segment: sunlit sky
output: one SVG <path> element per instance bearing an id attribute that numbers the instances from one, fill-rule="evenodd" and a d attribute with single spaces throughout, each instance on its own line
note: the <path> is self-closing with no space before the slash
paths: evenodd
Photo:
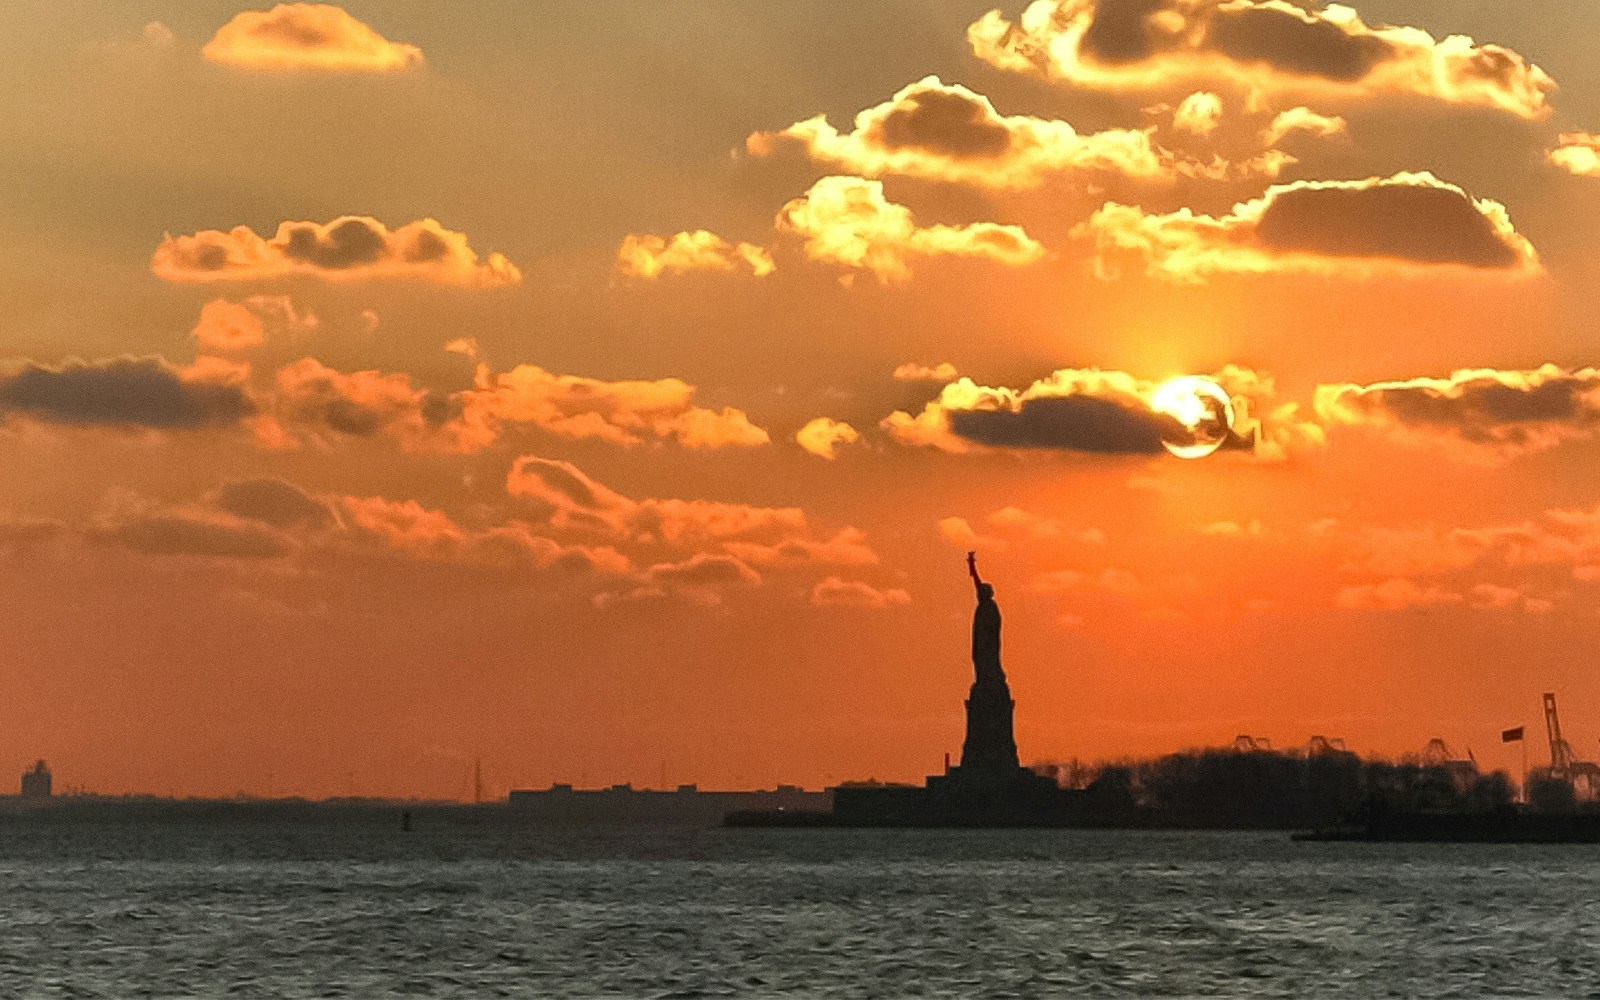
<path id="1" fill-rule="evenodd" d="M 972 598 L 965 551 L 995 585 L 1024 761 L 1120 758 L 1265 735 L 1284 748 L 1331 735 L 1368 754 L 1403 755 L 1437 736 L 1492 767 L 1518 764 L 1498 730 L 1539 723 L 1540 692 L 1557 691 L 1578 754 L 1600 755 L 1600 442 L 1600 262 L 1600 5 L 1387 0 L 1352 7 L 1272 0 L 974 0 L 826 4 L 357 3 L 242 10 L 237 4 L 20 0 L 0 51 L 0 437 L 0 767 L 48 759 L 61 787 L 187 795 L 467 795 L 478 758 L 490 793 L 557 782 L 742 787 L 922 777 L 960 749 Z M 1214 455 L 1185 461 L 1161 446 L 1183 427 L 1152 400 L 1161 384 L 1204 375 L 1232 395 L 1236 427 Z"/>

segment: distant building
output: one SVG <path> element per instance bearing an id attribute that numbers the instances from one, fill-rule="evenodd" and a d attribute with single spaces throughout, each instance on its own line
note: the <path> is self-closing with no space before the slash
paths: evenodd
<path id="1" fill-rule="evenodd" d="M 41 802 L 50 799 L 52 792 L 52 774 L 43 759 L 37 761 L 30 769 L 24 772 L 21 778 L 21 799 L 25 802 Z"/>
<path id="2" fill-rule="evenodd" d="M 718 825 L 728 813 L 743 810 L 825 810 L 831 805 L 832 793 L 806 790 L 790 785 L 780 785 L 771 790 L 735 791 L 705 791 L 692 784 L 679 785 L 675 790 L 634 789 L 630 784 L 619 784 L 599 790 L 576 789 L 570 784 L 554 784 L 547 790 L 514 790 L 509 793 L 509 805 L 530 818 L 553 822 L 578 823 L 640 823 Z"/>

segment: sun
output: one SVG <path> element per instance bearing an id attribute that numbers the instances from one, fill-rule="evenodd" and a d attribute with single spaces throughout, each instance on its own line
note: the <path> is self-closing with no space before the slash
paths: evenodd
<path id="1" fill-rule="evenodd" d="M 1156 412 L 1172 418 L 1176 425 L 1163 433 L 1162 444 L 1172 454 L 1181 458 L 1194 459 L 1210 455 L 1223 445 L 1231 435 L 1235 415 L 1231 398 L 1215 381 L 1199 376 L 1178 376 L 1160 385 L 1150 397 L 1150 407 Z"/>

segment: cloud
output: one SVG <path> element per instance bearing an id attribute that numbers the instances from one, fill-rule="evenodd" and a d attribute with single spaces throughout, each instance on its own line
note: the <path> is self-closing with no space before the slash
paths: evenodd
<path id="1" fill-rule="evenodd" d="M 336 5 L 310 3 L 282 3 L 267 11 L 242 11 L 218 30 L 201 52 L 210 61 L 251 70 L 308 70 L 342 72 L 393 72 L 422 66 L 422 50 L 410 44 L 391 42 Z"/>
<path id="2" fill-rule="evenodd" d="M 731 556 L 701 553 L 679 562 L 664 562 L 653 565 L 636 577 L 636 582 L 631 588 L 598 594 L 594 604 L 603 608 L 621 604 L 678 600 L 703 607 L 712 608 L 722 605 L 726 591 L 758 586 L 763 581 L 757 572 Z"/>
<path id="3" fill-rule="evenodd" d="M 705 500 L 670 498 L 630 498 L 597 481 L 569 462 L 528 455 L 519 457 L 507 474 L 506 491 L 525 505 L 532 521 L 554 531 L 583 535 L 661 555 L 643 571 L 631 575 L 629 586 L 599 595 L 595 601 L 603 606 L 620 602 L 674 598 L 706 606 L 720 604 L 724 591 L 762 584 L 762 571 L 800 571 L 827 566 L 871 566 L 880 561 L 861 530 L 847 526 L 830 535 L 817 535 L 802 509 Z"/>
<path id="4" fill-rule="evenodd" d="M 988 523 L 996 529 L 1007 533 L 1023 535 L 1032 541 L 1068 541 L 1091 545 L 1104 545 L 1106 536 L 1094 526 L 1080 526 L 1025 510 L 1015 506 L 1006 506 L 991 513 L 987 518 Z"/>
<path id="5" fill-rule="evenodd" d="M 959 454 L 990 449 L 1044 449 L 1103 455 L 1164 455 L 1163 437 L 1180 445 L 1197 437 L 1173 416 L 1155 410 L 1151 401 L 1163 382 L 1142 379 L 1124 372 L 1092 369 L 1061 369 L 1021 390 L 980 385 L 965 377 L 947 385 L 919 414 L 896 411 L 879 424 L 896 442 Z M 1280 461 L 1297 451 L 1321 446 L 1324 437 L 1320 425 L 1302 418 L 1296 403 L 1275 403 L 1275 384 L 1269 376 L 1231 364 L 1208 377 L 1229 395 L 1235 415 L 1230 435 L 1220 447 L 1227 451 L 1248 451 L 1261 460 Z"/>
<path id="6" fill-rule="evenodd" d="M 1145 130 L 1115 129 L 1084 135 L 1064 121 L 999 114 L 988 98 L 959 85 L 945 84 L 934 75 L 901 89 L 888 101 L 858 113 L 853 131 L 841 134 L 822 114 L 779 131 L 752 134 L 745 143 L 748 153 L 766 156 L 788 145 L 799 146 L 814 160 L 851 173 L 868 177 L 905 176 L 999 188 L 1029 188 L 1060 174 L 1115 175 L 1146 179 L 1169 179 L 1172 170 Z"/>
<path id="7" fill-rule="evenodd" d="M 255 478 L 224 483 L 207 498 L 210 505 L 232 516 L 282 529 L 301 527 L 320 529 L 333 524 L 333 518 L 328 505 L 321 500 L 313 497 L 296 485 L 274 478 Z"/>
<path id="8" fill-rule="evenodd" d="M 1302 181 L 1270 187 L 1262 198 L 1236 205 L 1229 214 L 1215 218 L 1183 209 L 1167 214 L 1149 214 L 1137 207 L 1108 202 L 1072 234 L 1094 243 L 1097 270 L 1105 277 L 1115 276 L 1124 257 L 1140 261 L 1148 274 L 1176 282 L 1199 282 L 1214 274 L 1292 271 L 1362 276 L 1377 270 L 1410 271 L 1447 265 L 1522 275 L 1540 270 L 1533 246 L 1515 230 L 1503 205 L 1469 194 L 1426 173 L 1405 173 L 1356 181 Z"/>
<path id="9" fill-rule="evenodd" d="M 1223 112 L 1222 100 L 1217 94 L 1205 91 L 1197 91 L 1185 97 L 1174 112 L 1173 126 L 1181 131 L 1197 136 L 1207 136 L 1214 132 L 1221 123 Z"/>
<path id="10" fill-rule="evenodd" d="M 533 503 L 540 516 L 556 527 L 589 530 L 632 541 L 674 545 L 695 545 L 732 539 L 774 542 L 807 530 L 807 516 L 797 507 L 776 508 L 716 501 L 649 498 L 635 501 L 595 481 L 571 463 L 527 455 L 517 458 L 507 477 L 507 493 Z"/>
<path id="11" fill-rule="evenodd" d="M 885 420 L 884 426 L 899 443 L 928 446 L 959 453 L 977 446 L 1000 448 L 1044 448 L 1104 454 L 1153 455 L 1163 453 L 1162 434 L 1182 432 L 1174 418 L 1154 412 L 1147 403 L 1154 386 L 1121 372 L 1063 369 L 1023 390 L 981 386 L 966 377 L 944 387 L 937 400 L 926 405 L 917 417 L 899 411 Z"/>
<path id="12" fill-rule="evenodd" d="M 1559 134 L 1556 146 L 1547 152 L 1546 157 L 1548 162 L 1575 176 L 1586 177 L 1600 177 L 1600 136 L 1582 132 L 1568 132 Z"/>
<path id="13" fill-rule="evenodd" d="M 759 574 L 736 558 L 725 555 L 699 553 L 682 562 L 655 564 L 646 572 L 651 582 L 672 587 L 698 589 L 730 584 L 754 586 L 762 582 Z"/>
<path id="14" fill-rule="evenodd" d="M 1422 586 L 1407 578 L 1394 578 L 1378 583 L 1342 587 L 1335 596 L 1336 606 L 1347 610 L 1392 612 L 1421 607 L 1458 604 L 1465 600 L 1461 594 L 1433 586 Z"/>
<path id="15" fill-rule="evenodd" d="M 880 559 L 860 530 L 846 526 L 830 536 L 816 536 L 803 510 L 792 507 L 771 507 L 696 499 L 656 498 L 632 499 L 598 482 L 570 463 L 531 455 L 519 457 L 507 475 L 507 492 L 529 506 L 533 519 L 559 531 L 586 533 L 620 544 L 697 551 L 730 557 L 740 567 L 799 568 L 819 566 L 875 566 Z M 654 576 L 642 582 L 649 588 L 663 582 Z"/>
<path id="16" fill-rule="evenodd" d="M 1323 115 L 1302 105 L 1277 113 L 1260 138 L 1268 147 L 1275 146 L 1292 134 L 1301 133 L 1324 139 L 1347 134 L 1347 123 L 1343 117 Z"/>
<path id="17" fill-rule="evenodd" d="M 1404 95 L 1422 97 L 1453 105 L 1492 108 L 1527 120 L 1544 117 L 1556 82 L 1513 50 L 1455 34 L 1440 40 L 1417 28 L 1367 25 L 1353 8 L 1336 3 L 1317 10 L 1282 0 L 1035 0 L 1014 23 L 994 9 L 968 27 L 968 41 L 979 58 L 1001 69 L 1062 81 L 1070 85 L 1118 91 L 1174 90 L 1197 82 L 1228 83 L 1256 95 L 1314 95 L 1324 99 L 1363 101 Z"/>
<path id="18" fill-rule="evenodd" d="M 18 518 L 0 513 L 0 554 L 11 554 L 30 550 L 38 546 L 62 537 L 67 533 L 66 525 L 54 519 Z"/>
<path id="19" fill-rule="evenodd" d="M 280 223 L 274 237 L 266 240 L 244 225 L 228 231 L 204 230 L 191 235 L 166 235 L 152 257 L 151 270 L 157 277 L 172 282 L 258 281 L 303 275 L 337 281 L 383 278 L 427 281 L 475 287 L 503 286 L 520 282 L 523 275 L 504 255 L 493 253 L 481 261 L 463 233 L 450 231 L 431 218 L 411 222 L 392 230 L 371 217 L 346 215 L 327 223 L 288 221 Z"/>
<path id="20" fill-rule="evenodd" d="M 347 542 L 410 561 L 516 573 L 555 570 L 583 576 L 619 577 L 632 573 L 631 561 L 611 547 L 567 544 L 538 533 L 525 523 L 515 520 L 480 530 L 467 530 L 444 512 L 423 506 L 415 500 L 394 501 L 385 498 L 344 496 L 336 499 Z"/>
<path id="21" fill-rule="evenodd" d="M 118 545 L 147 555 L 172 556 L 194 556 L 239 559 L 267 559 L 283 557 L 295 551 L 295 545 L 286 535 L 268 525 L 202 512 L 173 511 L 153 513 L 102 527 L 94 533 L 99 541 Z"/>
<path id="22" fill-rule="evenodd" d="M 433 410 L 428 404 L 433 397 L 424 389 L 414 387 L 408 374 L 367 371 L 343 373 L 329 367 L 309 356 L 285 366 L 276 373 L 275 416 L 282 425 L 315 432 L 330 431 L 354 437 L 371 437 L 385 432 L 408 442 L 419 442 L 444 419 L 428 420 Z"/>
<path id="23" fill-rule="evenodd" d="M 797 537 L 785 538 L 772 544 L 744 541 L 727 541 L 722 543 L 722 549 L 749 564 L 764 566 L 833 565 L 877 565 L 880 558 L 867 542 L 865 533 L 853 527 L 845 527 L 830 538 L 815 540 Z"/>
<path id="24" fill-rule="evenodd" d="M 787 203 L 777 215 L 777 228 L 803 238 L 806 257 L 819 262 L 872 272 L 883 284 L 911 278 L 910 260 L 915 257 L 953 256 L 983 259 L 1018 268 L 1041 260 L 1045 249 L 1017 226 L 983 222 L 962 226 L 935 225 L 926 227 L 918 226 L 908 208 L 886 201 L 881 182 L 854 177 L 832 176 L 819 179 L 803 196 Z"/>
<path id="25" fill-rule="evenodd" d="M 907 362 L 898 366 L 893 371 L 893 378 L 900 381 L 932 381 L 949 382 L 955 380 L 960 374 L 953 364 L 944 362 L 932 367 L 920 364 Z"/>
<path id="26" fill-rule="evenodd" d="M 1472 526 L 1419 523 L 1398 526 L 1326 524 L 1317 531 L 1338 558 L 1339 572 L 1373 577 L 1380 582 L 1343 587 L 1334 599 L 1341 607 L 1394 611 L 1419 604 L 1465 604 L 1477 609 L 1516 609 L 1533 615 L 1550 612 L 1572 581 L 1588 584 L 1600 579 L 1600 508 L 1553 508 L 1521 521 Z M 1543 597 L 1532 592 L 1553 586 L 1559 589 Z"/>
<path id="27" fill-rule="evenodd" d="M 535 365 L 519 365 L 507 372 L 493 374 L 480 365 L 475 388 L 453 397 L 462 412 L 454 425 L 466 446 L 481 445 L 493 440 L 505 424 L 530 424 L 565 438 L 602 440 L 628 447 L 652 438 L 676 441 L 682 447 L 708 450 L 757 447 L 770 443 L 769 433 L 751 423 L 744 411 L 729 407 L 716 410 L 694 405 L 696 388 L 676 378 L 608 381 L 580 376 L 557 375 Z"/>
<path id="28" fill-rule="evenodd" d="M 802 449 L 811 454 L 827 460 L 835 460 L 838 446 L 855 443 L 860 440 L 860 433 L 849 424 L 826 417 L 817 417 L 805 424 L 796 434 L 795 439 Z"/>
<path id="29" fill-rule="evenodd" d="M 648 234 L 630 234 L 623 239 L 618 251 L 614 270 L 620 275 L 643 279 L 655 279 L 664 274 L 675 275 L 694 271 L 747 272 L 758 278 L 774 272 L 775 265 L 769 252 L 760 246 L 744 242 L 732 243 L 704 229 L 677 233 L 669 238 Z"/>
<path id="30" fill-rule="evenodd" d="M 945 543 L 958 550 L 965 551 L 981 550 L 990 551 L 1003 551 L 1009 547 L 1007 542 L 1000 538 L 980 535 L 965 518 L 953 516 L 940 519 L 936 525 L 938 533 Z"/>
<path id="31" fill-rule="evenodd" d="M 198 350 L 203 353 L 236 354 L 245 352 L 265 344 L 270 329 L 273 333 L 313 331 L 320 323 L 314 313 L 298 311 L 289 297 L 256 295 L 237 303 L 221 298 L 205 303 L 191 335 L 195 338 Z"/>
<path id="32" fill-rule="evenodd" d="M 173 52 L 176 46 L 176 37 L 170 28 L 160 21 L 153 21 L 145 24 L 137 38 L 129 39 L 124 38 L 90 41 L 84 45 L 84 50 L 92 55 L 102 57 L 119 57 L 125 59 L 153 60 L 162 58 Z"/>
<path id="33" fill-rule="evenodd" d="M 229 372 L 209 369 L 178 369 L 159 357 L 123 357 L 90 361 L 71 359 L 55 367 L 29 361 L 0 373 L 0 419 L 9 416 L 62 425 L 189 430 L 236 425 L 255 412 L 255 405 Z"/>
<path id="34" fill-rule="evenodd" d="M 216 299 L 204 305 L 196 325 L 191 332 L 201 350 L 228 353 L 240 352 L 260 345 L 265 342 L 264 326 L 261 319 L 247 307 L 222 299 Z"/>
<path id="35" fill-rule="evenodd" d="M 903 606 L 911 603 L 910 594 L 903 589 L 893 588 L 878 589 L 862 581 L 848 581 L 835 576 L 829 576 L 814 585 L 809 596 L 810 604 L 820 607 L 838 607 L 872 609 L 884 609 L 894 606 Z"/>
<path id="36" fill-rule="evenodd" d="M 521 365 L 500 374 L 479 363 L 472 388 L 453 392 L 426 390 L 405 372 L 340 372 L 309 356 L 278 369 L 271 395 L 273 420 L 291 447 L 300 438 L 334 434 L 356 437 L 390 436 L 411 451 L 476 452 L 495 444 L 511 428 L 534 427 L 571 440 L 599 440 L 622 446 L 635 446 L 650 440 L 671 441 L 684 448 L 707 450 L 759 447 L 770 442 L 767 432 L 751 423 L 743 411 L 729 407 L 716 410 L 694 405 L 696 388 L 678 379 L 608 381 L 575 375 L 557 375 L 535 365 Z"/>
<path id="37" fill-rule="evenodd" d="M 1600 427 L 1600 371 L 1590 368 L 1567 370 L 1549 364 L 1529 370 L 1463 369 L 1443 378 L 1418 378 L 1361 385 L 1350 383 L 1317 386 L 1314 405 L 1317 415 L 1328 427 L 1364 427 L 1386 432 L 1406 442 L 1447 446 L 1459 457 L 1471 459 L 1500 458 L 1551 448 L 1566 441 L 1591 438 Z"/>
<path id="38" fill-rule="evenodd" d="M 1231 520 L 1225 520 L 1207 523 L 1198 529 L 1200 534 L 1213 537 L 1239 538 L 1244 537 L 1260 537 L 1266 532 L 1260 520 L 1253 519 L 1244 524 Z"/>

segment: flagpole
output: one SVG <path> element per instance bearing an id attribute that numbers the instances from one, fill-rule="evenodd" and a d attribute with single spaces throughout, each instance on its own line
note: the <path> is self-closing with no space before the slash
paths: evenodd
<path id="1" fill-rule="evenodd" d="M 1525 736 L 1518 740 L 1521 749 L 1522 771 L 1520 786 L 1521 786 L 1521 796 L 1522 804 L 1527 805 L 1529 801 L 1527 785 L 1528 784 L 1527 743 Z"/>

